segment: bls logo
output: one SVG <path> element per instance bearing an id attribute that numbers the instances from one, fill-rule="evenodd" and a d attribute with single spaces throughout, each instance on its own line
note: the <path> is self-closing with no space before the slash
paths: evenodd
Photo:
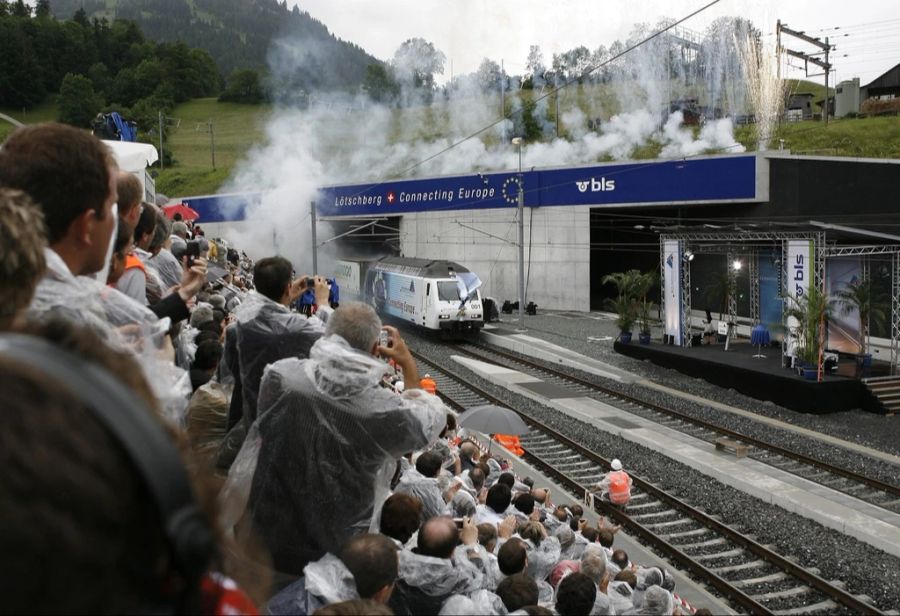
<path id="1" fill-rule="evenodd" d="M 592 177 L 590 181 L 576 181 L 576 185 L 580 193 L 587 192 L 589 186 L 591 191 L 592 192 L 602 192 L 615 190 L 615 180 L 608 180 L 604 177 L 597 179 Z"/>

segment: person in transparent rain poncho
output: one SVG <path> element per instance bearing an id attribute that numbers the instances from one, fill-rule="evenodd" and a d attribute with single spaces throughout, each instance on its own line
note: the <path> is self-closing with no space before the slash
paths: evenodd
<path id="1" fill-rule="evenodd" d="M 170 358 L 171 347 L 167 335 L 170 320 L 159 318 L 154 312 L 104 284 L 109 262 L 112 239 L 116 232 L 117 167 L 108 148 L 92 135 L 68 126 L 50 123 L 27 126 L 16 130 L 0 148 L 0 186 L 22 190 L 38 205 L 44 214 L 48 245 L 45 249 L 46 271 L 38 286 L 26 316 L 32 320 L 47 320 L 60 317 L 91 328 L 109 344 L 134 354 L 171 419 L 180 419 L 186 407 L 190 384 L 187 374 L 173 365 Z M 205 278 L 205 265 L 196 268 L 192 282 Z M 102 282 L 90 277 L 102 271 Z M 197 289 L 184 289 L 189 298 Z M 184 298 L 178 297 L 185 314 Z"/>
<path id="2" fill-rule="evenodd" d="M 472 599 L 490 583 L 484 573 L 484 548 L 477 543 L 478 531 L 473 522 L 467 518 L 463 520 L 461 530 L 450 517 L 434 517 L 420 527 L 415 550 L 401 550 L 397 583 L 388 605 L 399 615 L 436 614 L 452 595 L 463 595 Z"/>
<path id="3" fill-rule="evenodd" d="M 387 602 L 394 587 L 398 570 L 398 552 L 392 540 L 382 535 L 362 534 L 350 539 L 337 556 L 329 553 L 318 560 L 310 563 L 303 569 L 304 576 L 281 591 L 268 602 L 265 612 L 274 616 L 311 614 L 325 605 L 359 598 L 368 599 L 383 604 Z"/>
<path id="4" fill-rule="evenodd" d="M 676 616 L 681 614 L 680 608 L 674 600 L 674 598 L 670 592 L 657 585 L 653 585 L 646 589 L 642 605 L 636 614 L 644 616 Z"/>
<path id="5" fill-rule="evenodd" d="M 311 347 L 322 335 L 331 312 L 327 302 L 328 288 L 324 278 L 314 277 L 314 290 L 320 309 L 312 319 L 291 311 L 288 307 L 300 294 L 307 290 L 307 275 L 293 279 L 293 265 L 284 257 L 270 257 L 258 261 L 254 267 L 254 283 L 257 289 L 249 293 L 234 313 L 235 323 L 226 330 L 225 354 L 224 359 L 235 378 L 235 389 L 229 412 L 229 429 L 233 428 L 226 447 L 232 459 L 239 449 L 250 426 L 256 419 L 260 385 L 266 367 L 284 358 L 308 358 Z M 226 469 L 231 461 L 222 459 L 222 465 Z"/>
<path id="6" fill-rule="evenodd" d="M 616 612 L 613 606 L 613 602 L 608 593 L 610 580 L 605 557 L 601 552 L 594 550 L 585 553 L 581 561 L 580 572 L 589 577 L 597 586 L 597 592 L 594 603 L 594 606 L 591 612 L 592 616 L 614 615 Z"/>
<path id="7" fill-rule="evenodd" d="M 440 471 L 442 461 L 439 455 L 433 451 L 428 451 L 419 455 L 413 468 L 406 470 L 401 476 L 398 484 L 395 488 L 395 492 L 408 494 L 418 499 L 423 503 L 422 522 L 435 516 L 450 515 L 453 509 L 447 502 L 448 498 L 452 499 L 462 485 L 458 482 L 454 482 L 454 487 L 442 494 L 437 477 Z"/>
<path id="8" fill-rule="evenodd" d="M 379 528 L 375 514 L 388 494 L 397 459 L 411 451 L 422 449 L 435 442 L 446 421 L 446 408 L 439 399 L 417 388 L 418 376 L 415 361 L 395 328 L 384 326 L 391 339 L 387 347 L 377 344 L 382 323 L 372 308 L 362 303 L 345 303 L 330 316 L 325 335 L 313 345 L 308 359 L 282 359 L 267 368 L 260 388 L 259 413 L 229 473 L 223 495 L 225 503 L 224 529 L 235 529 L 240 540 L 251 527 L 270 551 L 276 571 L 294 577 L 301 575 L 305 565 L 328 552 L 334 553 L 350 536 Z M 408 386 L 401 396 L 379 386 L 386 365 L 377 355 L 394 359 L 402 368 Z"/>

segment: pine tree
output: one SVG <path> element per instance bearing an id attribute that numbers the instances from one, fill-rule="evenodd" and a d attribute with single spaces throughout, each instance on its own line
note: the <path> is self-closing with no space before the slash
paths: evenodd
<path id="1" fill-rule="evenodd" d="M 35 7 L 35 17 L 40 18 L 49 18 L 51 15 L 51 11 L 50 0 L 37 0 Z"/>
<path id="2" fill-rule="evenodd" d="M 12 9 L 12 15 L 19 17 L 31 17 L 31 10 L 29 6 L 25 4 L 24 0 L 17 0 Z"/>
<path id="3" fill-rule="evenodd" d="M 78 24 L 85 28 L 89 28 L 91 24 L 86 12 L 85 12 L 84 8 L 79 8 L 74 14 L 72 18 L 73 22 Z"/>

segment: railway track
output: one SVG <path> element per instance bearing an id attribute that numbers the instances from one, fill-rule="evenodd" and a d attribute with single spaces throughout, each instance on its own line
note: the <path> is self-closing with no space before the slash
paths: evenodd
<path id="1" fill-rule="evenodd" d="M 718 591 L 731 602 L 736 611 L 757 614 L 796 614 L 846 611 L 861 614 L 882 614 L 867 599 L 848 593 L 839 582 L 830 582 L 818 576 L 817 570 L 804 568 L 791 559 L 754 540 L 750 529 L 731 527 L 639 477 L 633 476 L 632 500 L 624 511 L 599 501 L 594 502 L 595 511 L 614 520 L 679 567 Z M 513 409 L 530 425 L 530 433 L 520 437 L 526 453 L 525 459 L 557 481 L 579 499 L 584 497 L 587 489 L 609 469 L 609 461 L 570 439 L 529 414 Z M 488 392 L 473 385 L 464 377 L 414 351 L 418 361 L 425 365 L 438 384 L 439 392 L 448 404 L 460 411 L 481 404 L 508 405 Z"/>
<path id="2" fill-rule="evenodd" d="M 476 359 L 513 368 L 555 384 L 563 386 L 580 395 L 585 395 L 691 436 L 711 443 L 723 436 L 750 446 L 748 457 L 895 513 L 900 513 L 900 487 L 852 471 L 723 427 L 652 402 L 634 397 L 555 369 L 491 347 L 470 343 L 457 346 L 457 350 Z"/>

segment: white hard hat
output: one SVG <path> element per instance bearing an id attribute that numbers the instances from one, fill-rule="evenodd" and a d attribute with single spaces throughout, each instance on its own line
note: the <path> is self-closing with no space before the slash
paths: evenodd
<path id="1" fill-rule="evenodd" d="M 613 459 L 610 465 L 612 470 L 617 471 L 623 470 L 622 469 L 622 464 L 619 459 Z"/>

